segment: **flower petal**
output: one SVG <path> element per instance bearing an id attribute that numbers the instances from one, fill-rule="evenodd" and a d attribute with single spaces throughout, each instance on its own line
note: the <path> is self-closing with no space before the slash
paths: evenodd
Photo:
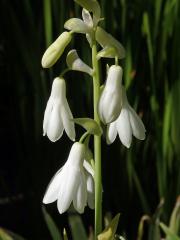
<path id="1" fill-rule="evenodd" d="M 115 121 L 118 117 L 120 113 L 122 104 L 121 99 L 122 101 L 122 95 L 121 91 L 122 85 L 121 86 L 122 78 L 122 68 L 119 66 L 112 65 L 109 69 L 107 78 L 106 83 L 99 100 L 98 107 L 98 112 L 101 119 L 105 124 Z"/>
<path id="2" fill-rule="evenodd" d="M 127 109 L 126 108 L 122 108 L 120 115 L 116 121 L 116 124 L 119 136 L 122 143 L 122 144 L 128 148 L 130 147 L 132 140 L 132 129 L 130 123 L 129 114 Z"/>
<path id="3" fill-rule="evenodd" d="M 88 161 L 84 160 L 83 165 L 83 166 L 87 172 L 93 176 L 94 178 L 94 170 Z"/>
<path id="4" fill-rule="evenodd" d="M 60 114 L 60 109 L 61 107 L 59 103 L 57 102 L 55 102 L 50 116 L 49 119 L 47 129 L 47 135 L 49 139 L 53 142 L 57 141 L 62 135 L 63 133 L 63 129 L 64 131 L 62 120 Z"/>
<path id="5" fill-rule="evenodd" d="M 139 116 L 137 114 L 132 107 L 129 106 L 129 113 L 130 121 L 132 129 L 133 134 L 136 138 L 140 140 L 144 140 L 145 138 L 145 133 L 146 131 L 143 123 Z"/>
<path id="6" fill-rule="evenodd" d="M 45 194 L 43 199 L 43 203 L 46 204 L 51 203 L 57 200 L 60 187 L 63 176 L 63 168 L 61 168 L 53 177 L 48 186 Z"/>
<path id="7" fill-rule="evenodd" d="M 74 122 L 70 120 L 74 119 L 73 118 L 73 116 L 69 107 L 67 100 L 65 99 L 62 105 L 61 110 L 61 115 L 64 127 L 65 130 L 69 138 L 73 141 L 75 141 L 75 129 Z"/>
<path id="8" fill-rule="evenodd" d="M 58 210 L 60 213 L 61 214 L 65 212 L 69 207 L 75 195 L 81 179 L 80 180 L 81 173 L 80 175 L 80 170 L 77 169 L 72 166 L 68 166 L 67 164 L 66 168 L 65 172 L 64 172 L 60 190 L 59 192 L 57 204 Z"/>
<path id="9" fill-rule="evenodd" d="M 48 99 L 50 100 L 48 100 L 44 115 L 43 126 L 43 136 L 45 136 L 47 132 L 47 128 L 51 113 L 51 112 L 53 108 L 53 102 L 51 98 Z"/>
<path id="10" fill-rule="evenodd" d="M 83 213 L 84 211 L 84 209 L 86 205 L 87 199 L 87 195 L 86 180 L 84 172 L 83 171 L 80 175 L 80 180 L 79 185 L 77 189 L 77 193 L 74 195 L 73 202 L 74 207 L 79 213 Z"/>
<path id="11" fill-rule="evenodd" d="M 88 206 L 92 209 L 96 208 L 95 207 L 95 192 L 94 185 L 94 181 L 93 177 L 89 174 L 87 172 L 86 176 L 87 186 L 87 198 Z"/>
<path id="12" fill-rule="evenodd" d="M 108 123 L 106 135 L 106 140 L 107 144 L 109 144 L 113 143 L 116 138 L 118 132 L 117 131 L 116 125 L 116 121 L 113 122 L 109 124 Z"/>
<path id="13" fill-rule="evenodd" d="M 84 23 L 90 27 L 91 29 L 93 26 L 93 22 L 90 12 L 89 14 L 89 10 L 88 12 L 84 7 L 82 11 L 82 16 Z"/>

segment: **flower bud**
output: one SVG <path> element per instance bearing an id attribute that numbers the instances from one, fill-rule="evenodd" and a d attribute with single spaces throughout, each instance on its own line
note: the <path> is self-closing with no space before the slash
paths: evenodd
<path id="1" fill-rule="evenodd" d="M 93 73 L 93 72 L 92 68 L 91 68 L 80 59 L 78 55 L 76 49 L 75 51 L 74 49 L 70 51 L 67 56 L 66 61 L 69 68 L 73 70 L 84 72 L 89 74 L 90 75 L 94 74 Z"/>
<path id="2" fill-rule="evenodd" d="M 125 56 L 125 50 L 121 43 L 115 39 L 112 35 L 108 33 L 103 29 L 101 27 L 97 27 L 96 34 L 96 39 L 99 44 L 104 48 L 106 53 L 103 57 L 112 58 L 116 57 L 116 56 L 120 59 L 124 58 Z M 109 48 L 111 49 L 109 53 L 108 54 L 107 49 L 109 52 Z M 116 49 L 114 50 L 116 51 L 112 51 L 112 48 Z"/>
<path id="3" fill-rule="evenodd" d="M 100 18 L 101 12 L 100 6 L 98 2 L 99 1 L 93 0 L 75 0 L 75 2 L 76 2 L 81 6 L 90 12 L 92 12 L 94 16 L 96 19 L 97 20 L 101 19 Z"/>
<path id="4" fill-rule="evenodd" d="M 42 58 L 42 59 L 41 63 L 43 68 L 49 68 L 53 66 L 61 56 L 63 53 L 65 48 L 70 42 L 72 38 L 71 33 L 69 32 L 63 32 L 48 48 L 45 52 Z"/>
<path id="5" fill-rule="evenodd" d="M 73 32 L 80 33 L 88 33 L 92 30 L 91 29 L 85 22 L 80 19 L 76 18 L 73 18 L 69 19 L 69 20 L 65 22 L 64 27 L 64 28 Z"/>

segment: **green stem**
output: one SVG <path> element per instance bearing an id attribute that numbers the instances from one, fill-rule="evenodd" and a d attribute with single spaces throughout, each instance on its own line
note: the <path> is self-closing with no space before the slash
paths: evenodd
<path id="1" fill-rule="evenodd" d="M 79 141 L 80 143 L 84 143 L 82 142 L 85 141 L 86 138 L 89 134 L 89 132 L 85 132 L 81 137 Z"/>
<path id="2" fill-rule="evenodd" d="M 95 239 L 97 239 L 98 234 L 102 232 L 102 192 L 101 173 L 101 137 L 95 135 L 94 138 L 94 148 L 95 168 Z M 97 49 L 96 44 L 95 42 L 92 47 L 92 63 L 94 72 L 93 77 L 93 93 L 94 115 L 94 119 L 100 126 L 100 121 L 97 110 L 97 106 L 100 94 L 100 84 L 99 69 L 98 62 L 96 57 L 97 53 Z"/>

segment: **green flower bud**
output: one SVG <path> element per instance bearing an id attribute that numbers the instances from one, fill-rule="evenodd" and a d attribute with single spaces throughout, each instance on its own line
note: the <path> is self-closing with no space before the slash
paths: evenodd
<path id="1" fill-rule="evenodd" d="M 70 42 L 72 38 L 71 33 L 69 32 L 63 32 L 49 47 L 45 52 L 42 58 L 42 59 L 41 63 L 43 68 L 49 68 L 53 66 L 61 56 L 63 53 L 65 48 Z"/>
<path id="2" fill-rule="evenodd" d="M 92 30 L 91 29 L 85 22 L 80 19 L 76 18 L 72 18 L 68 20 L 67 20 L 64 25 L 64 28 L 73 32 L 80 33 L 88 33 Z"/>
<path id="3" fill-rule="evenodd" d="M 95 0 L 75 0 L 75 2 L 76 2 L 82 7 L 90 12 L 94 13 L 93 14 L 93 19 L 94 25 L 98 25 L 97 24 L 100 19 L 101 13 L 101 9 L 99 3 Z"/>
<path id="4" fill-rule="evenodd" d="M 100 57 L 104 57 L 113 58 L 117 56 L 120 60 L 121 59 L 125 57 L 125 50 L 121 43 L 115 39 L 112 35 L 108 33 L 103 29 L 101 27 L 97 27 L 96 35 L 96 39 L 99 44 L 103 47 L 103 51 L 98 53 L 98 58 Z"/>
<path id="5" fill-rule="evenodd" d="M 74 49 L 70 51 L 67 56 L 66 61 L 69 69 L 73 69 L 72 70 L 84 72 L 90 75 L 94 74 L 93 73 L 93 72 L 92 68 L 91 68 L 80 59 L 78 55 L 76 50 Z"/>

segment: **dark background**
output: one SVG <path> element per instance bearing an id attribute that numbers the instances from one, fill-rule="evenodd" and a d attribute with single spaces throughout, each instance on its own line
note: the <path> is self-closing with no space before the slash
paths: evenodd
<path id="1" fill-rule="evenodd" d="M 137 0 L 133 1 L 101 0 L 102 15 L 106 20 L 100 24 L 126 46 L 127 58 L 119 63 L 124 67 L 124 83 L 127 89 L 129 102 L 135 108 L 142 118 L 147 130 L 147 139 L 141 142 L 134 139 L 131 147 L 128 151 L 117 139 L 113 145 L 107 147 L 104 140 L 102 144 L 103 184 L 103 214 L 109 212 L 114 216 L 117 212 L 121 213 L 120 222 L 118 232 L 125 235 L 129 239 L 136 239 L 138 224 L 142 215 L 147 214 L 152 216 L 160 200 L 164 198 L 165 202 L 160 219 L 168 225 L 170 215 L 180 190 L 180 155 L 179 140 L 180 128 L 179 124 L 180 116 L 179 106 L 180 102 L 180 86 L 179 69 L 180 55 L 179 40 L 180 11 L 178 1 L 147 1 Z M 70 17 L 81 17 L 81 8 L 74 4 L 73 0 L 33 1 L 28 0 L 20 1 L 10 1 L 0 0 L 0 140 L 0 157 L 1 161 L 0 170 L 0 227 L 11 230 L 28 239 L 51 239 L 45 223 L 42 212 L 42 199 L 47 185 L 54 174 L 66 160 L 72 143 L 65 134 L 57 143 L 50 142 L 47 137 L 42 137 L 42 125 L 44 112 L 51 88 L 52 81 L 65 67 L 65 59 L 68 49 L 74 48 L 78 49 L 78 53 L 85 62 L 91 65 L 90 51 L 83 35 L 76 35 L 72 43 L 66 50 L 60 61 L 50 70 L 43 70 L 41 66 L 41 58 L 46 48 L 63 30 L 63 23 Z M 74 117 L 92 117 L 92 81 L 87 75 L 75 72 L 71 72 L 66 75 L 68 101 L 72 110 Z M 67 213 L 59 216 L 55 203 L 47 206 L 48 211 L 61 229 L 68 228 Z M 93 225 L 93 211 L 87 209 L 82 217 L 87 230 Z M 105 63 L 112 64 L 111 60 L 102 60 L 101 65 L 102 83 L 105 76 Z M 83 129 L 76 127 L 78 137 L 80 137 Z"/>

